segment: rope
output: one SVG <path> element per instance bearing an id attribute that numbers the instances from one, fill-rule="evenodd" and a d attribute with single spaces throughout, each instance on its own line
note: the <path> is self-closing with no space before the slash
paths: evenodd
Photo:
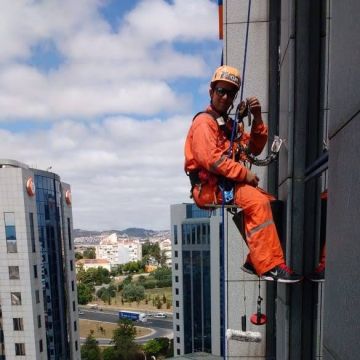
<path id="1" fill-rule="evenodd" d="M 240 103 L 242 102 L 243 98 L 244 86 L 245 82 L 246 66 L 247 58 L 248 38 L 249 32 L 250 16 L 251 4 L 251 0 L 249 0 L 248 7 L 247 22 L 245 40 L 244 56 L 243 60 L 242 77 L 242 81 L 240 89 Z M 239 107 L 237 107 L 235 114 L 235 118 L 234 118 L 230 144 L 228 154 L 229 158 L 230 157 L 233 146 L 234 141 L 237 131 L 239 117 L 238 115 L 239 111 Z"/>

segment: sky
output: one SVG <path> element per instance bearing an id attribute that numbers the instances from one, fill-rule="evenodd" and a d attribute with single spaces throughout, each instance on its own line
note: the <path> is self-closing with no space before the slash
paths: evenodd
<path id="1" fill-rule="evenodd" d="M 217 2 L 213 0 L 22 0 L 14 1 L 0 0 L 0 158 L 17 160 L 37 169 L 49 169 L 60 176 L 62 181 L 70 184 L 72 191 L 74 228 L 93 230 L 125 229 L 131 227 L 161 230 L 170 229 L 170 205 L 185 202 L 191 202 L 189 181 L 183 170 L 183 148 L 186 134 L 195 113 L 204 109 L 208 102 L 209 81 L 214 70 L 220 64 L 222 44 L 218 37 L 218 15 Z"/>

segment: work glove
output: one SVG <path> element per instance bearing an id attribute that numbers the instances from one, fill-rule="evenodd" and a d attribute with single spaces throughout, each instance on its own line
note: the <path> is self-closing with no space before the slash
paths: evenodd
<path id="1" fill-rule="evenodd" d="M 254 120 L 257 121 L 257 122 L 262 120 L 261 115 L 261 105 L 259 101 L 256 97 L 250 97 L 246 99 L 246 102 L 248 108 L 249 108 L 251 113 L 254 117 Z"/>

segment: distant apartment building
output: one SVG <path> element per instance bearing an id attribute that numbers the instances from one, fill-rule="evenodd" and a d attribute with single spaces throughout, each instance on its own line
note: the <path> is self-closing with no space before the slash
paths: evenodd
<path id="1" fill-rule="evenodd" d="M 111 271 L 111 265 L 109 260 L 103 259 L 81 259 L 76 262 L 76 268 L 78 269 L 82 267 L 86 272 L 89 269 L 93 268 L 97 269 L 97 268 L 101 267 L 110 271 Z"/>
<path id="2" fill-rule="evenodd" d="M 246 314 L 246 320 L 247 330 L 260 331 L 265 339 L 266 326 L 254 327 L 250 322 L 251 311 L 255 313 L 258 282 L 256 277 L 248 275 L 240 270 L 248 251 L 246 245 L 229 215 L 225 211 L 225 235 L 223 240 L 222 233 L 222 218 L 220 214 L 220 209 L 211 212 L 197 208 L 195 204 L 177 204 L 171 206 L 171 219 L 173 294 L 173 306 L 174 356 L 189 354 L 205 353 L 223 357 L 227 346 L 228 355 L 232 358 L 265 358 L 265 342 L 243 347 L 243 343 L 231 341 L 227 344 L 224 336 L 226 328 L 241 330 L 241 317 Z M 261 295 L 265 300 L 265 288 L 262 284 Z"/>
<path id="3" fill-rule="evenodd" d="M 159 242 L 160 251 L 163 253 L 166 258 L 166 265 L 170 267 L 171 267 L 172 263 L 172 248 L 171 241 L 170 239 L 166 239 L 164 240 Z"/>
<path id="4" fill-rule="evenodd" d="M 132 240 L 120 238 L 119 239 L 116 233 L 114 233 L 101 240 L 100 244 L 96 246 L 96 259 L 105 259 L 109 261 L 112 266 L 128 263 L 128 262 L 141 260 L 142 256 L 142 246 L 139 241 Z"/>
<path id="5" fill-rule="evenodd" d="M 80 352 L 75 265 L 72 232 L 72 211 L 70 186 L 60 181 L 59 176 L 50 172 L 34 169 L 17 161 L 1 159 L 0 164 L 0 236 L 3 240 L 0 244 L 0 335 L 0 359 L 24 358 L 29 359 L 80 359 Z"/>

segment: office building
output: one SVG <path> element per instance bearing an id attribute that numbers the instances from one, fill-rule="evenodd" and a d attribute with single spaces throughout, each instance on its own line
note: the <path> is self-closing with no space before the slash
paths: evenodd
<path id="1" fill-rule="evenodd" d="M 171 206 L 171 226 L 173 270 L 173 312 L 174 356 L 197 353 L 206 353 L 218 356 L 224 356 L 226 343 L 224 336 L 227 328 L 241 330 L 241 317 L 246 315 L 246 322 L 247 330 L 260 331 L 264 338 L 266 327 L 255 327 L 249 321 L 251 313 L 256 312 L 256 307 L 258 284 L 257 278 L 240 271 L 240 267 L 245 260 L 248 250 L 228 212 L 225 212 L 224 222 L 225 226 L 223 235 L 222 229 L 223 223 L 220 209 L 211 212 L 197 208 L 194 204 L 177 204 Z M 265 342 L 241 346 L 236 342 L 229 342 L 228 356 L 251 357 L 265 358 Z M 262 280 L 261 295 L 265 299 L 264 285 Z"/>
<path id="2" fill-rule="evenodd" d="M 71 190 L 69 185 L 61 182 L 59 176 L 53 173 L 32 168 L 15 160 L 0 160 L 0 235 L 3 240 L 0 244 L 0 296 L 1 316 L 0 323 L 2 333 L 0 351 L 2 358 L 13 359 L 22 356 L 31 359 L 80 359 L 80 351 L 77 300 L 75 267 L 72 232 Z"/>

